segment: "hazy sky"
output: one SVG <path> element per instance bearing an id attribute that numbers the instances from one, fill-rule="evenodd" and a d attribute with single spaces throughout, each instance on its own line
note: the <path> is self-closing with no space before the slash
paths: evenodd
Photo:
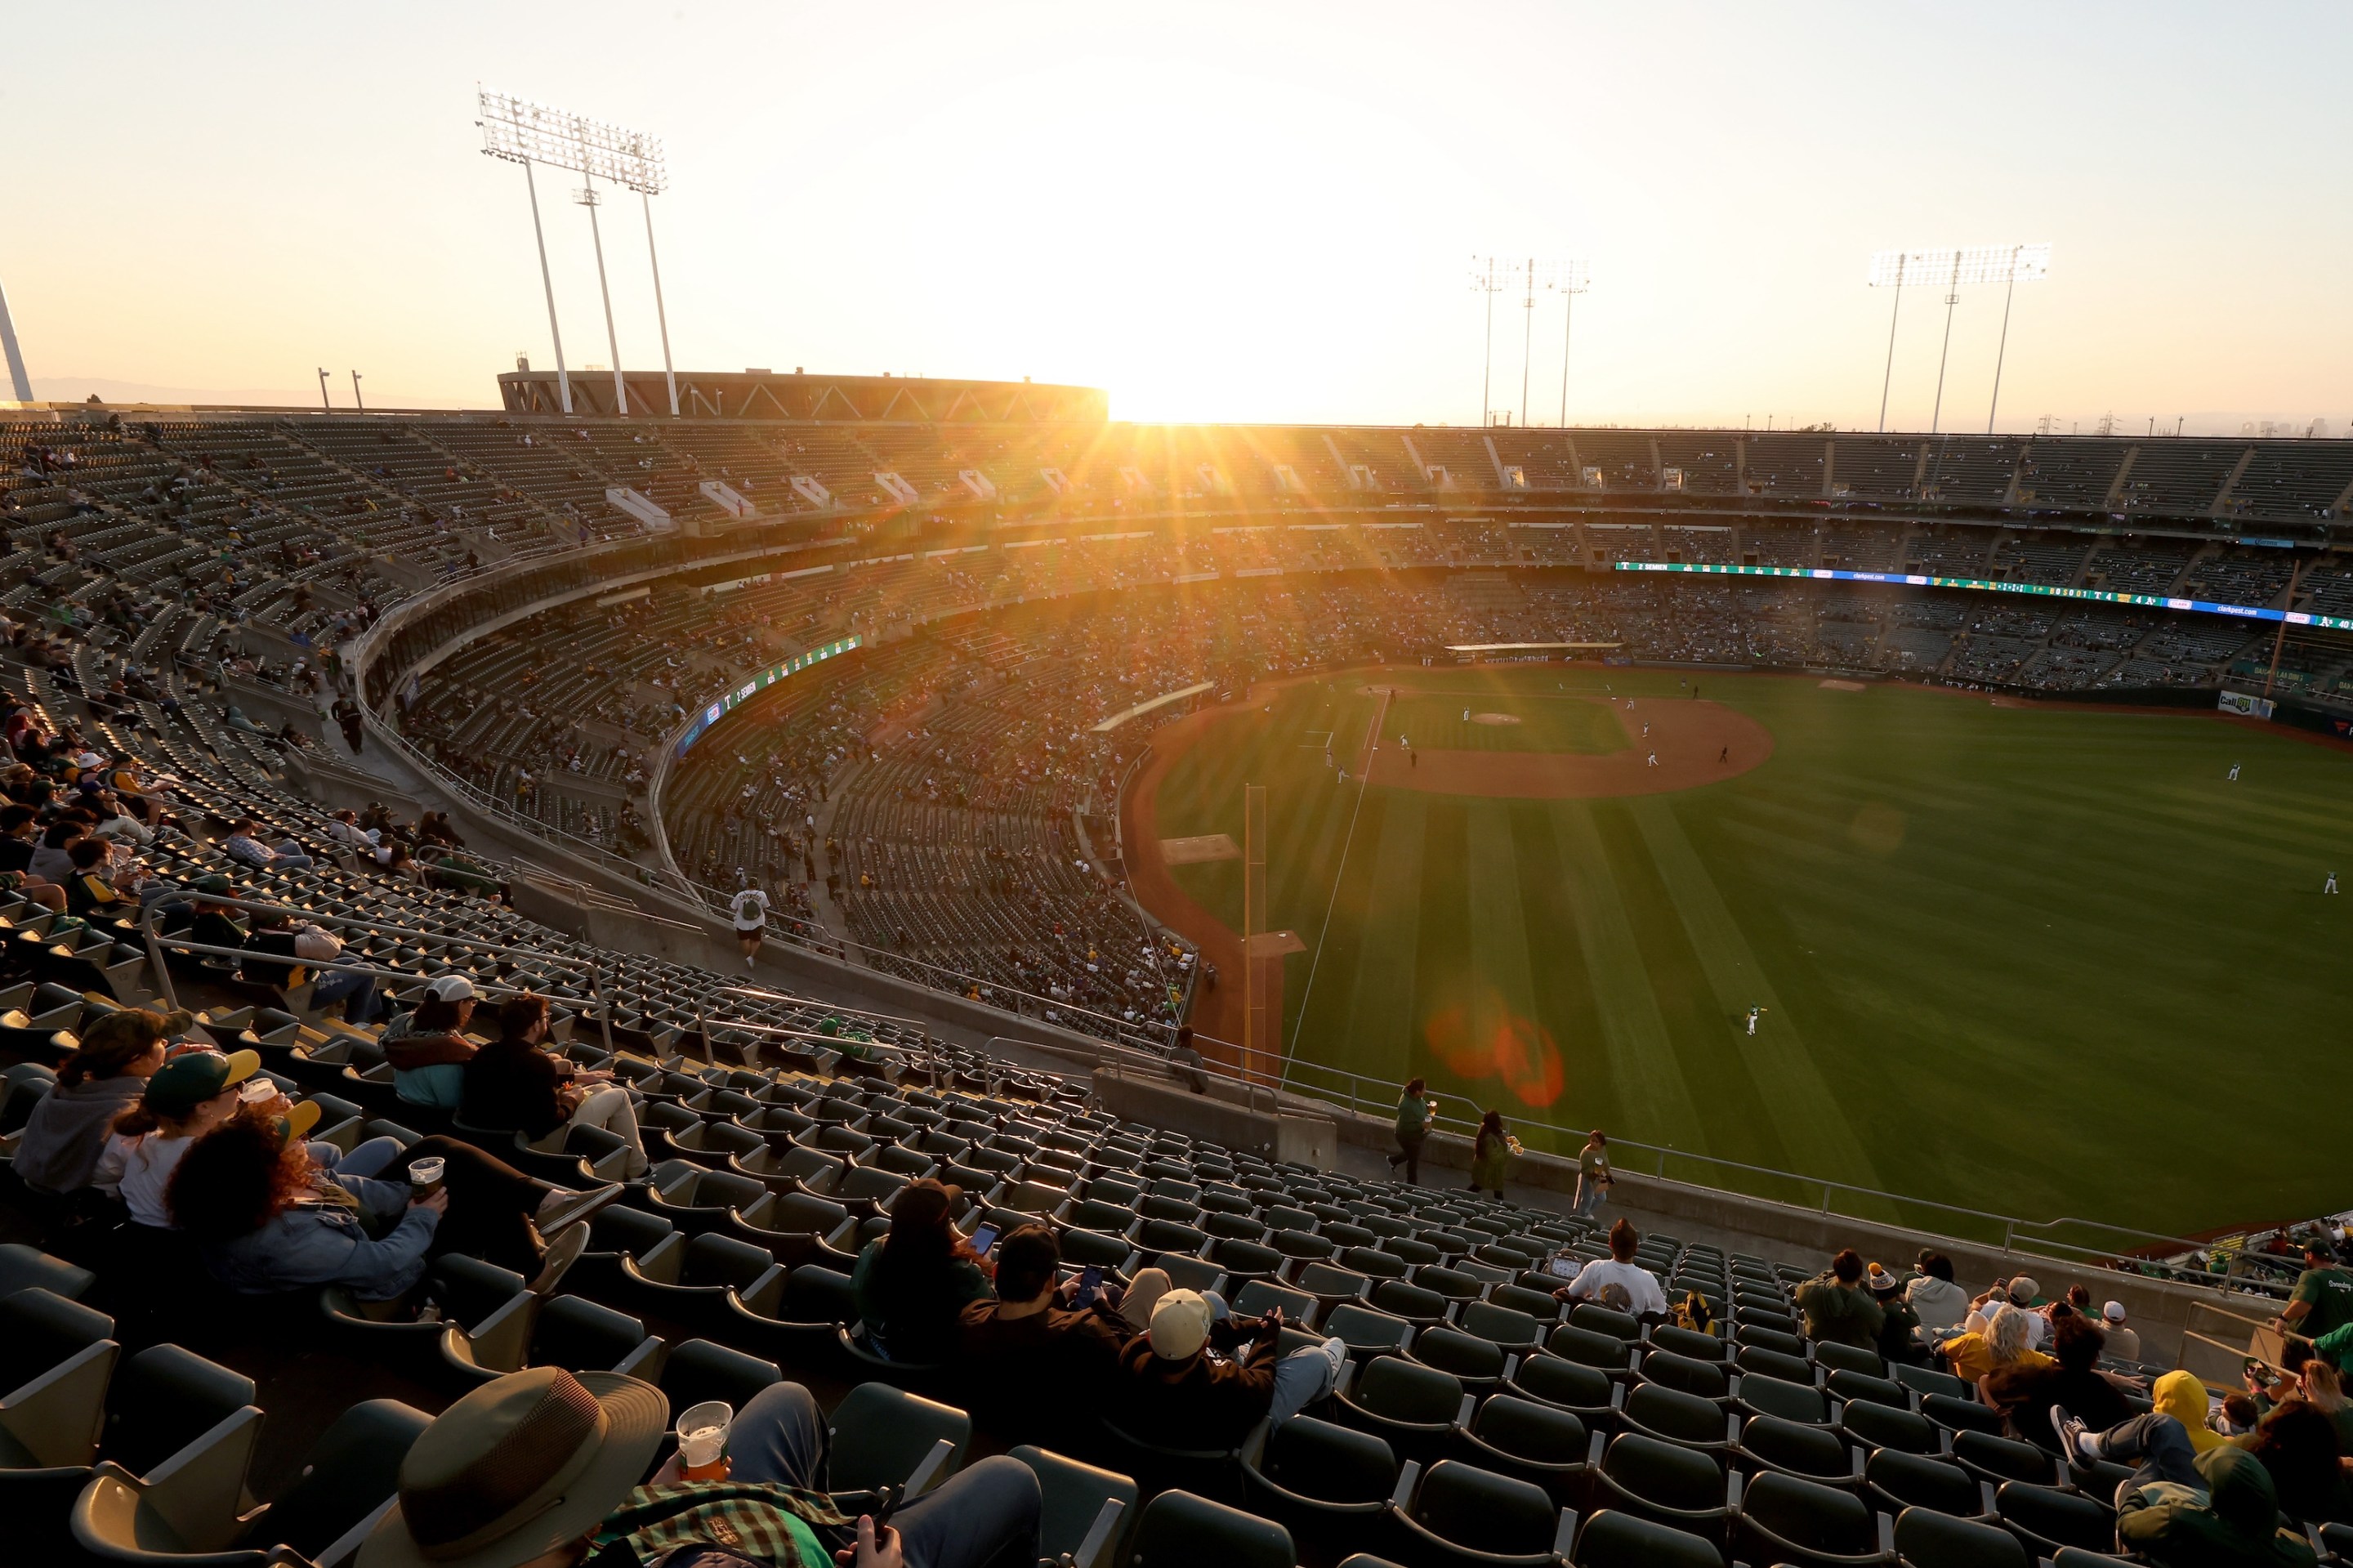
<path id="1" fill-rule="evenodd" d="M 674 185 L 655 206 L 674 355 L 681 366 L 1032 377 L 1106 387 L 1115 418 L 1474 423 L 1480 418 L 1483 301 L 1466 282 L 1473 255 L 1588 257 L 1568 391 L 1572 422 L 1876 422 L 1890 300 L 1863 282 L 1877 247 L 2049 239 L 2052 279 L 2019 291 L 2001 397 L 2003 428 L 2098 419 L 2237 430 L 2240 418 L 2353 421 L 2352 8 L 2342 5 L 164 5 L 18 8 L 0 90 L 12 198 L 0 227 L 0 270 L 39 395 L 175 388 L 208 397 L 312 400 L 322 364 L 343 407 L 357 366 L 371 404 L 487 406 L 517 350 L 553 364 L 522 173 L 479 154 L 476 82 L 652 132 L 666 142 Z M 586 214 L 550 173 L 539 181 L 569 363 L 608 363 Z M 1494 405 L 1518 410 L 1524 326 L 1533 324 L 1530 415 L 1552 423 L 1560 412 L 1562 306 L 1494 302 Z M 1953 317 L 1943 429 L 1985 429 L 2001 291 L 1970 289 Z M 602 209 L 623 361 L 659 366 L 641 217 L 630 198 Z M 1905 291 L 1890 425 L 1928 424 L 1945 312 L 1936 291 Z"/>

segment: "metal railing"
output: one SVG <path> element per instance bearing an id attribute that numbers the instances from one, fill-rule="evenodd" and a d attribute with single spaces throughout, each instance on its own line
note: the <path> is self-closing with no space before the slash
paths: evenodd
<path id="1" fill-rule="evenodd" d="M 1820 1215 L 1919 1231 L 2008 1254 L 2028 1251 L 2112 1270 L 2137 1262 L 2158 1264 L 2166 1277 L 2242 1295 L 2274 1295 L 2279 1285 L 2242 1245 L 2228 1245 L 2075 1217 L 2034 1220 L 1612 1135 L 1608 1139 L 1613 1169 L 1672 1185 L 1724 1192 L 1808 1210 Z M 1342 1107 L 1355 1116 L 1385 1118 L 1393 1114 L 1405 1087 L 1395 1080 L 1261 1050 L 1248 1054 L 1235 1043 L 1196 1036 L 1234 1052 L 1242 1081 L 1261 1083 Z M 1428 1090 L 1442 1107 L 1430 1122 L 1433 1128 L 1474 1138 L 1484 1107 L 1461 1094 Z M 1521 1116 L 1521 1128 L 1547 1136 L 1562 1157 L 1573 1157 L 1587 1138 L 1584 1130 Z M 2221 1268 L 2207 1267 L 2208 1257 L 2220 1255 Z M 2197 1262 L 2168 1261 L 2188 1255 Z"/>

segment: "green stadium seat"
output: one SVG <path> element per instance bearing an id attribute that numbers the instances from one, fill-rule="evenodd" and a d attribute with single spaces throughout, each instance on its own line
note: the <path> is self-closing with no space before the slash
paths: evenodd
<path id="1" fill-rule="evenodd" d="M 965 1412 L 883 1383 L 865 1383 L 853 1387 L 828 1418 L 828 1488 L 837 1491 L 866 1491 L 903 1483 L 912 1498 L 936 1485 L 960 1467 L 971 1437 L 971 1421 Z"/>

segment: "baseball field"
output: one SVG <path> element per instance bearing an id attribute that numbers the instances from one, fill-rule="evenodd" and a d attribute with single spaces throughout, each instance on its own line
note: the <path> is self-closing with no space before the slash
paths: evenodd
<path id="1" fill-rule="evenodd" d="M 1771 676 L 1525 665 L 1366 670 L 1275 685 L 1163 729 L 1128 810 L 1136 891 L 1168 923 L 1202 939 L 1225 979 L 1196 1013 L 1206 1032 L 1239 1035 L 1242 869 L 1215 835 L 1241 842 L 1243 786 L 1269 788 L 1267 930 L 1282 931 L 1282 1039 L 1294 1059 L 1430 1085 L 1501 1110 L 1531 1148 L 1550 1146 L 1540 1122 L 2037 1220 L 2073 1216 L 2187 1234 L 2353 1205 L 2353 1178 L 2334 1128 L 2353 901 L 2322 893 L 2331 870 L 2353 874 L 2353 754 L 2252 720 L 1991 700 L 1980 694 Z M 1686 1160 L 1672 1172 L 1702 1181 L 1731 1177 Z"/>

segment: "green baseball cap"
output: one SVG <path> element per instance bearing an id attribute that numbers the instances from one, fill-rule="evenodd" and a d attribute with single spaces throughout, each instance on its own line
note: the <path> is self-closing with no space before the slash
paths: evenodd
<path id="1" fill-rule="evenodd" d="M 144 1107 L 155 1115 L 176 1121 L 192 1114 L 197 1107 L 259 1070 L 261 1059 L 255 1051 L 242 1050 L 228 1054 L 206 1051 L 189 1051 L 170 1060 L 149 1080 L 143 1097 Z"/>

